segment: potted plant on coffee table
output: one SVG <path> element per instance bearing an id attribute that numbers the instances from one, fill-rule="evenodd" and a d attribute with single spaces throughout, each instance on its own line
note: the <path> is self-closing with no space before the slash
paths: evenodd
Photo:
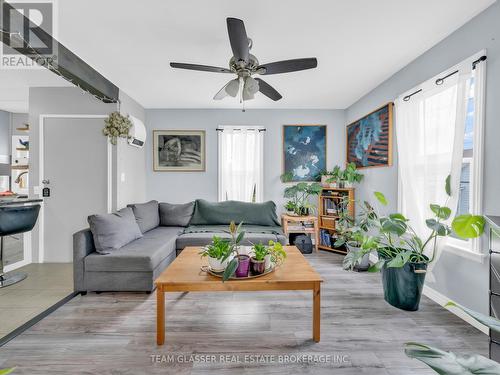
<path id="1" fill-rule="evenodd" d="M 204 247 L 200 253 L 202 257 L 207 257 L 209 265 L 211 270 L 215 272 L 223 272 L 230 260 L 231 250 L 231 243 L 229 239 L 223 239 L 217 236 L 213 236 L 211 244 Z"/>
<path id="2" fill-rule="evenodd" d="M 250 259 L 251 269 L 252 274 L 259 275 L 263 273 L 274 265 L 276 267 L 282 264 L 286 258 L 287 255 L 281 243 L 270 240 L 268 245 L 258 244 L 253 244 L 252 251 L 253 255 Z"/>
<path id="3" fill-rule="evenodd" d="M 359 258 L 368 253 L 374 252 L 378 255 L 379 261 L 368 269 L 373 272 L 382 271 L 382 278 L 385 300 L 392 305 L 403 310 L 414 311 L 418 309 L 428 264 L 434 261 L 436 255 L 438 238 L 448 236 L 452 231 L 461 238 L 474 238 L 483 234 L 485 221 L 482 216 L 468 214 L 456 216 L 452 221 L 451 227 L 445 222 L 451 217 L 451 208 L 431 203 L 430 209 L 435 216 L 426 220 L 426 224 L 430 231 L 427 237 L 423 238 L 419 236 L 411 226 L 408 219 L 398 212 L 385 216 L 379 215 L 370 205 L 366 204 L 371 229 L 376 233 L 372 236 L 366 236 L 362 248 L 357 257 L 353 257 L 346 260 L 345 266 L 349 266 L 358 262 Z M 376 199 L 384 206 L 389 203 L 381 192 L 374 192 Z M 450 182 L 450 176 L 446 180 L 445 188 L 447 195 L 451 197 Z"/>
<path id="4" fill-rule="evenodd" d="M 270 255 L 268 247 L 262 244 L 254 244 L 252 248 L 252 252 L 253 254 L 250 259 L 250 264 L 251 272 L 255 275 L 260 275 L 266 271 L 266 258 L 268 259 L 268 263 L 270 263 Z"/>

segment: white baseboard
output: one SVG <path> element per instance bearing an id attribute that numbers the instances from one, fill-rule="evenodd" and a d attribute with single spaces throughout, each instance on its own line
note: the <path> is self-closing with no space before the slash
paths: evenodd
<path id="1" fill-rule="evenodd" d="M 489 335 L 489 328 L 472 318 L 461 310 L 454 308 L 447 308 L 449 311 L 463 320 L 476 328 L 487 335 Z M 444 307 L 451 299 L 447 297 L 433 289 L 429 287 L 424 285 L 423 294 L 438 304 Z"/>

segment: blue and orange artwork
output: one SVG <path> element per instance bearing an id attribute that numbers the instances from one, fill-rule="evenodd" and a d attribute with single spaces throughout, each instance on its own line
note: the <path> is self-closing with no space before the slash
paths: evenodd
<path id="1" fill-rule="evenodd" d="M 284 149 L 284 173 L 291 173 L 292 181 L 315 181 L 321 172 L 326 169 L 326 125 L 284 125 L 283 129 Z"/>
<path id="2" fill-rule="evenodd" d="M 347 163 L 353 162 L 359 168 L 382 166 L 388 166 L 392 165 L 392 144 L 391 140 L 392 122 L 392 112 L 393 104 L 389 103 L 371 113 L 359 120 L 347 126 Z"/>

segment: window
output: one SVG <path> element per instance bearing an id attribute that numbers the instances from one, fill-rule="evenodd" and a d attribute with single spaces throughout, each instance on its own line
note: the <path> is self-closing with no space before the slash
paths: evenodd
<path id="1" fill-rule="evenodd" d="M 418 86 L 399 97 L 396 102 L 396 126 L 399 162 L 399 198 L 398 203 L 400 211 L 411 220 L 417 234 L 424 236 L 430 231 L 424 221 L 431 216 L 430 204 L 448 205 L 456 215 L 467 213 L 480 214 L 482 210 L 481 204 L 483 131 L 485 64 L 477 62 L 483 54 L 481 53 L 466 60 Z M 448 238 L 445 243 L 468 250 L 479 251 L 479 240 L 464 241 L 458 238 Z M 444 191 L 444 179 L 451 173 L 452 197 L 448 198 Z"/>
<path id="2" fill-rule="evenodd" d="M 219 178 L 218 197 L 219 201 L 234 200 L 249 202 L 263 202 L 263 138 L 265 129 L 254 126 L 223 126 L 218 128 L 218 150 Z"/>

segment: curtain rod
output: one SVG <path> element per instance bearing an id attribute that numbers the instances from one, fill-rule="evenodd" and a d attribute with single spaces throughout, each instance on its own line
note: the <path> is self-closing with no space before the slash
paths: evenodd
<path id="1" fill-rule="evenodd" d="M 442 85 L 444 82 L 444 80 L 458 73 L 460 71 L 458 70 L 455 71 L 441 78 L 436 79 L 435 84 L 438 85 Z M 472 70 L 476 69 L 476 65 L 482 62 L 487 60 L 487 56 L 484 55 L 472 62 Z M 410 94 L 405 96 L 403 99 L 404 101 L 408 101 L 412 98 L 411 97 L 423 91 L 420 89 Z"/>
<path id="2" fill-rule="evenodd" d="M 472 64 L 472 69 L 474 70 L 476 67 L 476 65 L 482 62 L 487 60 L 487 56 L 484 55 L 479 58 L 480 59 L 475 60 Z"/>
<path id="3" fill-rule="evenodd" d="M 252 129 L 246 129 L 250 131 L 258 130 L 260 132 L 266 131 L 266 129 L 264 128 L 260 129 L 256 129 L 250 128 Z M 216 128 L 216 131 L 224 131 L 224 129 L 222 128 Z M 235 128 L 231 130 L 241 131 L 243 129 L 239 128 Z"/>

